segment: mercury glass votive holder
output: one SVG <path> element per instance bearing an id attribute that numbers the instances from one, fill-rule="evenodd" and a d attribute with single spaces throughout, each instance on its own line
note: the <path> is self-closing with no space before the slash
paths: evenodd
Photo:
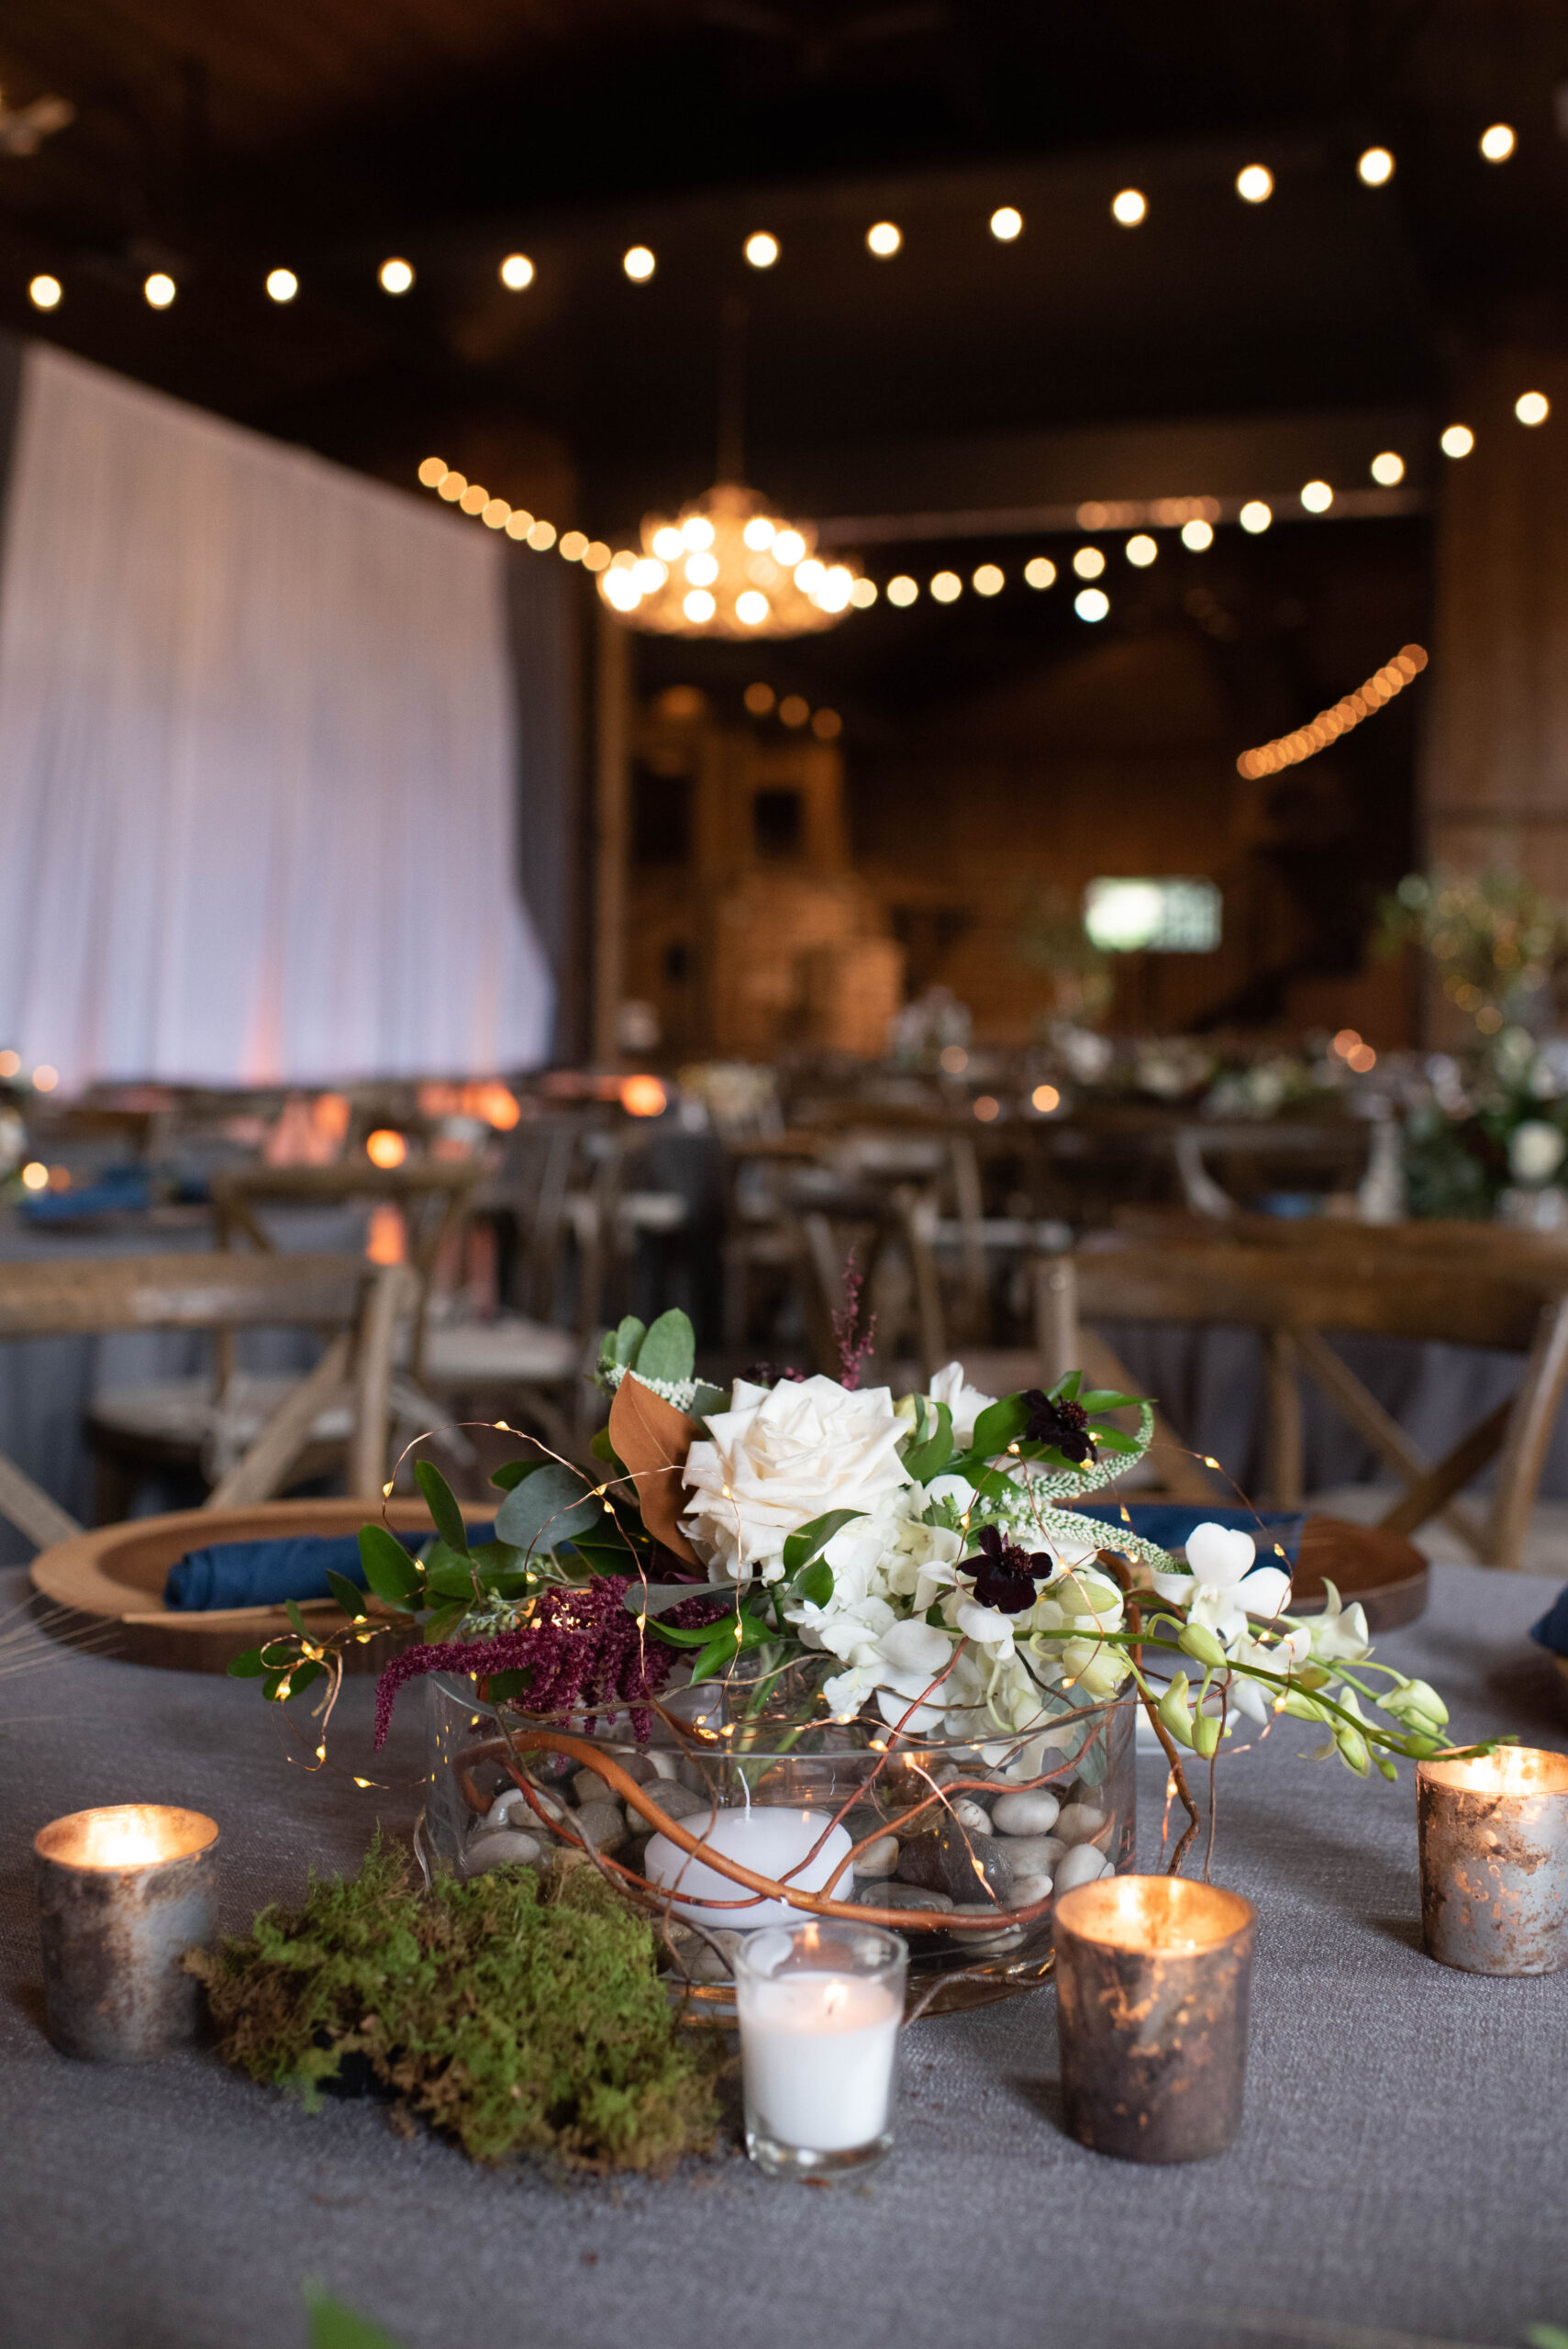
<path id="1" fill-rule="evenodd" d="M 1492 1755 L 1469 1759 L 1429 1759 L 1418 1763 L 1417 1784 L 1424 1947 L 1433 1958 L 1458 1970 L 1508 1976 L 1545 1974 L 1568 1966 L 1568 1755 L 1539 1749 L 1504 1748 Z"/>
<path id="2" fill-rule="evenodd" d="M 148 2061 L 194 2039 L 200 2017 L 200 1986 L 181 1965 L 185 1953 L 211 1939 L 217 1825 L 194 1810 L 163 1806 L 128 1805 L 85 1810 L 59 1819 L 39 1831 L 33 1844 L 49 2037 L 61 2053 L 93 2061 L 123 2064 Z"/>
<path id="3" fill-rule="evenodd" d="M 1056 1902 L 1054 1925 L 1062 2087 L 1068 2132 L 1092 2150 L 1131 2161 L 1164 2164 L 1208 2158 L 1232 2144 L 1241 2122 L 1256 1911 L 1236 1893 L 1175 1877 L 1127 1876 L 1073 1888 Z"/>
<path id="4" fill-rule="evenodd" d="M 737 2009 L 741 2040 L 746 2145 L 749 2155 L 768 2176 L 807 2180 L 862 2173 L 882 2160 L 891 2147 L 897 2043 L 904 2008 L 906 1948 L 902 1937 L 881 1929 L 813 1920 L 789 1929 L 771 1926 L 740 1937 L 733 1962 Z"/>

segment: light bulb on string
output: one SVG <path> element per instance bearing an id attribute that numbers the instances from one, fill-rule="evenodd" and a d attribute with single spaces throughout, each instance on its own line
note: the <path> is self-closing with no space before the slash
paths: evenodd
<path id="1" fill-rule="evenodd" d="M 1265 165 L 1255 163 L 1243 168 L 1238 174 L 1235 184 L 1238 195 L 1247 203 L 1256 205 L 1267 200 L 1273 195 L 1274 184 L 1273 176 Z"/>
<path id="2" fill-rule="evenodd" d="M 392 257 L 384 262 L 378 273 L 378 280 L 384 291 L 394 295 L 401 295 L 410 290 L 415 281 L 415 273 L 411 265 L 403 258 Z"/>
<path id="3" fill-rule="evenodd" d="M 778 239 L 769 232 L 758 231 L 748 237 L 743 249 L 744 258 L 752 268 L 764 271 L 773 266 L 779 259 L 780 250 Z"/>
<path id="4" fill-rule="evenodd" d="M 902 244 L 902 232 L 896 225 L 889 221 L 882 221 L 873 225 L 867 231 L 865 239 L 868 250 L 878 259 L 891 258 L 898 252 Z"/>
<path id="5" fill-rule="evenodd" d="M 498 272 L 502 284 L 510 291 L 522 291 L 533 283 L 536 273 L 531 258 L 524 254 L 516 252 L 505 257 Z"/>
<path id="6" fill-rule="evenodd" d="M 1392 152 L 1380 145 L 1364 150 L 1358 160 L 1357 168 L 1358 175 L 1363 184 L 1370 187 L 1383 186 L 1392 178 L 1396 166 Z"/>

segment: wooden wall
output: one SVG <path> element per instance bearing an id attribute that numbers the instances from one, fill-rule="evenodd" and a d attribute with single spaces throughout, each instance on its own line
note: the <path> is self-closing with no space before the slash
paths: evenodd
<path id="1" fill-rule="evenodd" d="M 1476 433 L 1473 451 L 1446 467 L 1438 546 L 1438 594 L 1428 732 L 1420 781 L 1426 863 L 1471 873 L 1498 864 L 1520 870 L 1547 889 L 1568 896 L 1568 361 L 1518 349 L 1500 351 L 1468 378 L 1452 411 Z M 1551 415 L 1539 429 L 1522 428 L 1513 414 L 1514 400 L 1525 390 L 1541 391 L 1552 402 Z"/>

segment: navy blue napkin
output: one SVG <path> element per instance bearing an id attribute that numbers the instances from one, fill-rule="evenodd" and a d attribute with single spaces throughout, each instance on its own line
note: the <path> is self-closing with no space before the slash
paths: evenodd
<path id="1" fill-rule="evenodd" d="M 1296 1564 L 1305 1519 L 1304 1511 L 1273 1511 L 1176 1503 L 1130 1503 L 1127 1505 L 1133 1532 L 1161 1547 L 1173 1551 L 1181 1549 L 1196 1526 L 1207 1521 L 1252 1533 L 1257 1542 L 1260 1563 L 1269 1563 L 1272 1544 L 1277 1542 L 1291 1564 Z M 1119 1503 L 1075 1504 L 1075 1512 L 1114 1527 L 1125 1526 Z M 1114 1541 L 1104 1545 L 1114 1550 Z"/>
<path id="2" fill-rule="evenodd" d="M 339 1536 L 304 1535 L 216 1543 L 191 1551 L 169 1570 L 162 1595 L 165 1607 L 181 1611 L 261 1606 L 328 1598 L 331 1595 L 326 1575 L 330 1569 L 362 1589 L 364 1578 L 356 1533 Z M 431 1537 L 429 1530 L 413 1530 L 395 1536 L 412 1555 Z M 470 1542 L 484 1542 L 494 1537 L 493 1522 L 468 1528 Z"/>
<path id="3" fill-rule="evenodd" d="M 1568 1656 L 1568 1587 L 1565 1587 L 1549 1611 L 1531 1627 L 1530 1637 L 1536 1642 L 1558 1655 Z"/>

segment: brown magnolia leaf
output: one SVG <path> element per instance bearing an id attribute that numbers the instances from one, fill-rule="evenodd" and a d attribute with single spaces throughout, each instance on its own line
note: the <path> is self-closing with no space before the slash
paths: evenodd
<path id="1" fill-rule="evenodd" d="M 694 1565 L 702 1564 L 679 1529 L 678 1520 L 686 1498 L 681 1475 L 692 1441 L 702 1432 L 696 1422 L 628 1373 L 622 1379 L 611 1404 L 607 1431 L 612 1446 L 631 1476 L 638 1507 L 648 1531 L 669 1551 Z"/>

